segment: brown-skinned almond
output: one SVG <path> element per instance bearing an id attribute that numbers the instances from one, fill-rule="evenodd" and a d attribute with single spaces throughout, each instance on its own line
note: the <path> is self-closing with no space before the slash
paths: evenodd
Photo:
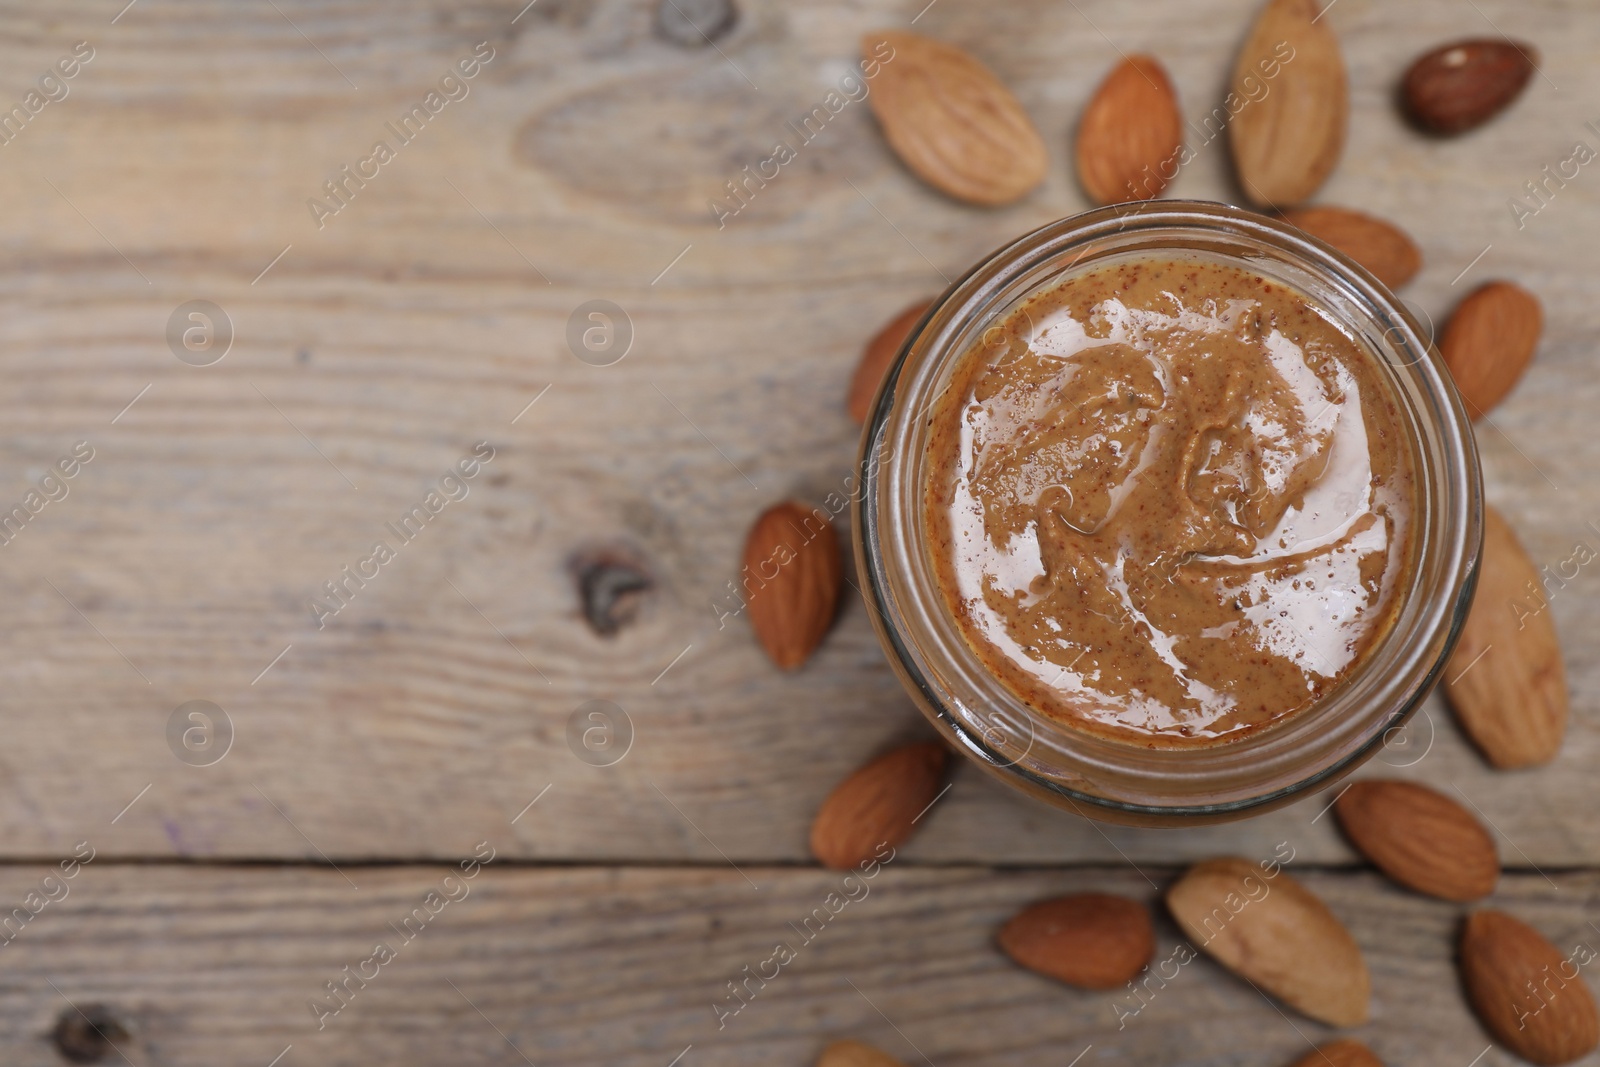
<path id="1" fill-rule="evenodd" d="M 903 1067 L 902 1062 L 871 1046 L 858 1041 L 847 1039 L 830 1043 L 816 1062 L 815 1067 Z"/>
<path id="2" fill-rule="evenodd" d="M 932 302 L 924 300 L 905 308 L 874 335 L 866 346 L 854 373 L 847 399 L 847 410 L 851 418 L 858 424 L 864 423 L 870 414 L 872 403 L 885 374 L 912 330 Z"/>
<path id="3" fill-rule="evenodd" d="M 1103 81 L 1082 114 L 1076 141 L 1076 164 L 1080 182 L 1092 201 L 1101 205 L 1156 198 L 1164 190 L 1176 168 L 1182 143 L 1182 120 L 1175 91 L 1164 67 L 1152 56 L 1136 55 L 1124 58 Z"/>
<path id="4" fill-rule="evenodd" d="M 1384 1067 L 1382 1061 L 1365 1045 L 1353 1039 L 1341 1039 L 1318 1047 L 1294 1063 L 1293 1067 Z"/>
<path id="5" fill-rule="evenodd" d="M 1084 893 L 1038 902 L 1018 913 L 1003 926 L 997 938 L 1001 948 L 1020 965 L 1073 986 L 1097 990 L 1118 988 L 1136 977 L 1150 961 L 1156 948 L 1150 911 L 1143 903 L 1122 897 L 1098 893 Z"/>
<path id="6" fill-rule="evenodd" d="M 1348 121 L 1348 83 L 1338 40 L 1319 0 L 1267 0 L 1234 64 L 1230 97 L 1240 104 L 1229 125 L 1233 159 L 1243 192 L 1257 204 L 1285 208 L 1307 201 L 1331 174 L 1342 154 Z"/>
<path id="7" fill-rule="evenodd" d="M 1550 762 L 1561 747 L 1568 715 L 1569 699 L 1561 651 L 1539 572 L 1502 515 L 1486 504 L 1484 541 L 1475 598 L 1444 674 L 1444 692 L 1466 734 L 1492 766 L 1502 769 L 1526 768 Z"/>
<path id="8" fill-rule="evenodd" d="M 1393 224 L 1370 215 L 1347 208 L 1319 205 L 1284 211 L 1283 216 L 1286 221 L 1336 248 L 1367 269 L 1392 290 L 1397 290 L 1411 280 L 1420 269 L 1422 261 L 1419 249 L 1406 233 Z"/>
<path id="9" fill-rule="evenodd" d="M 808 658 L 828 631 L 836 612 L 843 573 L 838 538 L 825 511 L 788 500 L 767 510 L 754 523 L 746 540 L 741 581 L 747 595 L 746 605 L 752 627 L 771 660 L 784 670 L 796 669 Z"/>
<path id="10" fill-rule="evenodd" d="M 864 61 L 881 63 L 868 101 L 891 147 L 910 170 L 927 183 L 954 198 L 979 205 L 994 206 L 1015 202 L 1042 182 L 1049 162 L 1044 142 L 1014 95 L 987 67 L 961 48 L 907 31 L 874 31 L 861 38 Z"/>
<path id="11" fill-rule="evenodd" d="M 1360 780 L 1346 787 L 1333 806 L 1346 836 L 1363 855 L 1395 881 L 1418 892 L 1452 901 L 1465 902 L 1480 899 L 1492 893 L 1501 869 L 1492 836 L 1462 805 L 1440 792 L 1418 784 L 1393 780 Z"/>
<path id="12" fill-rule="evenodd" d="M 879 855 L 880 847 L 894 848 L 910 838 L 920 817 L 938 796 L 947 758 L 947 749 L 938 742 L 920 742 L 897 747 L 857 769 L 831 792 L 813 820 L 810 835 L 810 851 L 827 867 L 844 871 Z"/>
<path id="13" fill-rule="evenodd" d="M 1356 941 L 1322 901 L 1281 869 L 1267 870 L 1245 859 L 1229 857 L 1195 863 L 1165 894 L 1170 913 L 1194 944 L 1234 972 L 1308 1017 L 1334 1026 L 1349 1027 L 1365 1023 L 1369 1012 L 1370 976 Z"/>
<path id="14" fill-rule="evenodd" d="M 1473 291 L 1457 306 L 1445 328 L 1438 347 L 1466 405 L 1468 416 L 1475 419 L 1491 410 L 1512 390 L 1531 360 L 1543 330 L 1543 311 L 1538 298 L 1521 287 L 1506 281 L 1491 281 Z"/>
<path id="15" fill-rule="evenodd" d="M 1413 122 L 1426 131 L 1442 134 L 1457 134 L 1480 126 L 1514 102 L 1526 86 L 1536 68 L 1537 52 L 1531 45 L 1506 39 L 1477 38 L 1455 41 L 1432 50 L 1417 58 L 1409 67 L 1401 83 L 1401 96 L 1406 112 Z"/>
<path id="16" fill-rule="evenodd" d="M 1600 1013 L 1581 972 L 1581 960 L 1569 961 L 1559 949 L 1529 925 L 1504 912 L 1486 908 L 1470 915 L 1463 925 L 1459 947 L 1459 966 L 1467 997 L 1477 1015 L 1496 1040 L 1527 1061 L 1552 1067 L 1577 1060 L 1600 1045 Z"/>

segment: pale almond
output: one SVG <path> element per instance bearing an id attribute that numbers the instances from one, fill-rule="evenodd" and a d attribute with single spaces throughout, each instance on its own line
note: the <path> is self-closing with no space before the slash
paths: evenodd
<path id="1" fill-rule="evenodd" d="M 1230 123 L 1230 141 L 1236 168 L 1244 193 L 1258 204 L 1284 208 L 1304 202 L 1322 185 L 1338 163 L 1345 141 L 1349 105 L 1346 72 L 1337 38 L 1319 0 L 1267 0 L 1235 62 L 1231 86 L 1233 99 L 1242 102 Z"/>
<path id="2" fill-rule="evenodd" d="M 783 670 L 796 669 L 811 655 L 831 625 L 836 612 L 843 573 L 838 539 L 825 511 L 788 500 L 769 509 L 759 517 L 747 536 L 741 580 L 752 627 L 771 659 Z"/>
<path id="3" fill-rule="evenodd" d="M 810 833 L 811 853 L 828 868 L 850 869 L 876 856 L 880 847 L 894 848 L 910 838 L 919 819 L 938 796 L 947 758 L 945 746 L 935 742 L 919 742 L 893 749 L 856 770 L 833 790 L 815 816 Z"/>
<path id="4" fill-rule="evenodd" d="M 891 58 L 883 62 L 868 100 L 892 148 L 908 168 L 929 184 L 954 198 L 982 205 L 1004 205 L 1022 197 L 1043 181 L 1049 160 L 1044 142 L 1017 99 L 986 66 L 958 47 L 905 31 L 876 31 L 862 37 L 863 56 L 881 56 L 880 44 L 892 49 Z"/>
<path id="5" fill-rule="evenodd" d="M 1365 1045 L 1353 1039 L 1342 1039 L 1320 1046 L 1297 1061 L 1292 1067 L 1384 1067 L 1382 1061 Z"/>
<path id="6" fill-rule="evenodd" d="M 1391 290 L 1397 290 L 1413 278 L 1421 267 L 1421 255 L 1417 246 L 1406 233 L 1393 224 L 1367 214 L 1346 208 L 1320 205 L 1284 211 L 1283 216 L 1286 221 L 1325 242 L 1363 266 Z"/>
<path id="7" fill-rule="evenodd" d="M 1158 197 L 1177 170 L 1182 142 L 1182 120 L 1176 94 L 1163 66 L 1152 56 L 1137 55 L 1124 58 L 1103 81 L 1082 114 L 1076 142 L 1076 165 L 1081 185 L 1094 203 L 1103 205 Z"/>
<path id="8" fill-rule="evenodd" d="M 1149 908 L 1137 901 L 1102 893 L 1083 893 L 1034 903 L 1009 920 L 997 936 L 1001 948 L 1021 966 L 1074 986 L 1090 989 L 1112 989 L 1131 981 L 1150 962 L 1156 946 Z"/>
<path id="9" fill-rule="evenodd" d="M 1560 647 L 1540 574 L 1500 512 L 1485 504 L 1484 540 L 1475 598 L 1444 674 L 1444 690 L 1461 726 L 1489 762 L 1499 769 L 1531 767 L 1551 761 L 1560 748 L 1568 716 L 1569 697 Z"/>
<path id="10" fill-rule="evenodd" d="M 1492 280 L 1468 295 L 1457 307 L 1446 326 L 1438 347 L 1472 418 L 1476 419 L 1491 410 L 1512 390 L 1531 360 L 1543 330 L 1543 314 L 1540 302 L 1532 293 L 1510 282 Z"/>
<path id="11" fill-rule="evenodd" d="M 1311 1018 L 1340 1027 L 1361 1025 L 1368 1017 L 1371 979 L 1359 948 L 1347 930 L 1319 898 L 1280 869 L 1269 876 L 1264 868 L 1240 858 L 1221 858 L 1194 864 L 1165 894 L 1169 910 L 1193 944 L 1259 988 Z"/>
<path id="12" fill-rule="evenodd" d="M 817 1061 L 815 1067 L 903 1067 L 903 1063 L 873 1047 L 858 1041 L 848 1039 L 834 1042 L 827 1046 Z"/>
<path id="13" fill-rule="evenodd" d="M 1390 780 L 1362 780 L 1347 786 L 1333 805 L 1344 832 L 1356 848 L 1389 877 L 1413 890 L 1449 901 L 1473 901 L 1492 893 L 1501 869 L 1492 836 L 1462 805 L 1440 792 L 1415 783 Z"/>
<path id="14" fill-rule="evenodd" d="M 1464 923 L 1459 945 L 1461 978 L 1470 1004 L 1494 1038 L 1524 1059 L 1543 1066 L 1565 1064 L 1585 1056 L 1600 1044 L 1600 1016 L 1577 961 L 1569 962 L 1559 949 L 1526 923 L 1498 910 L 1486 909 L 1473 913 Z"/>
<path id="15" fill-rule="evenodd" d="M 885 374 L 919 320 L 932 301 L 921 301 L 906 308 L 879 330 L 867 344 L 853 376 L 847 400 L 847 409 L 850 416 L 857 424 L 864 423 L 870 414 L 872 404 Z"/>

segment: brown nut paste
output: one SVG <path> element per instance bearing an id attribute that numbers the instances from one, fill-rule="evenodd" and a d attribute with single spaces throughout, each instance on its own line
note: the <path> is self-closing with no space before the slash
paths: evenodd
<path id="1" fill-rule="evenodd" d="M 1330 321 L 1306 296 L 1272 279 L 1218 261 L 1138 258 L 1092 270 L 1030 296 L 961 358 L 931 414 L 924 521 L 939 586 L 967 642 L 985 665 L 1030 707 L 1093 734 L 1150 747 L 1199 746 L 1237 739 L 1306 709 L 1352 673 L 1389 629 L 1410 574 L 1415 461 L 1401 414 L 1373 353 Z"/>

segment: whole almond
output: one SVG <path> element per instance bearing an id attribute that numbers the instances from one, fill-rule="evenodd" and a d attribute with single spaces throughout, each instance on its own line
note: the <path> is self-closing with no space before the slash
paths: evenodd
<path id="1" fill-rule="evenodd" d="M 1444 674 L 1444 690 L 1460 724 L 1491 765 L 1503 769 L 1530 767 L 1549 762 L 1560 748 L 1568 715 L 1568 694 L 1560 646 L 1538 571 L 1503 516 L 1486 504 L 1484 540 L 1476 596 Z"/>
<path id="2" fill-rule="evenodd" d="M 1193 866 L 1167 891 L 1166 900 L 1173 917 L 1195 945 L 1244 978 L 1309 1017 L 1336 1026 L 1358 1026 L 1368 1018 L 1371 979 L 1359 948 L 1344 926 L 1313 893 L 1279 869 L 1270 876 L 1261 866 L 1233 857 L 1204 861 Z"/>
<path id="3" fill-rule="evenodd" d="M 1455 134 L 1477 127 L 1510 105 L 1522 93 L 1537 65 L 1537 51 L 1530 45 L 1505 39 L 1469 39 L 1449 43 L 1422 55 L 1410 65 L 1401 84 L 1401 97 L 1408 115 L 1423 129 L 1440 134 Z"/>
<path id="4" fill-rule="evenodd" d="M 816 1067 L 903 1067 L 901 1061 L 895 1059 L 873 1047 L 854 1040 L 840 1040 L 832 1043 L 826 1047 L 816 1063 Z"/>
<path id="5" fill-rule="evenodd" d="M 889 366 L 931 302 L 925 300 L 907 307 L 875 334 L 865 347 L 852 379 L 847 400 L 847 409 L 850 416 L 857 424 L 864 423 L 869 415 L 880 384 Z"/>
<path id="6" fill-rule="evenodd" d="M 1348 120 L 1348 91 L 1345 68 L 1336 36 L 1318 0 L 1268 0 L 1237 58 L 1232 77 L 1232 99 L 1243 102 L 1230 122 L 1230 141 L 1236 169 L 1245 194 L 1259 204 L 1281 207 L 1293 206 L 1310 198 L 1334 169 L 1343 150 Z"/>
<path id="7" fill-rule="evenodd" d="M 1446 795 L 1421 785 L 1395 780 L 1364 780 L 1348 785 L 1333 805 L 1343 829 L 1353 845 L 1390 878 L 1418 892 L 1453 901 L 1472 901 L 1491 894 L 1501 872 L 1493 838 L 1467 810 Z"/>
<path id="8" fill-rule="evenodd" d="M 842 567 L 838 539 L 825 511 L 790 501 L 771 507 L 756 520 L 746 540 L 741 581 L 753 630 L 772 660 L 785 671 L 797 668 L 808 658 L 828 631 L 836 612 L 842 578 Z"/>
<path id="9" fill-rule="evenodd" d="M 1107 894 L 1083 893 L 1035 903 L 1008 920 L 997 937 L 1001 948 L 1020 965 L 1068 984 L 1089 989 L 1113 989 L 1131 981 L 1150 961 L 1156 948 L 1149 908 L 1137 901 Z"/>
<path id="10" fill-rule="evenodd" d="M 1318 1047 L 1297 1061 L 1292 1067 L 1384 1067 L 1383 1063 L 1361 1042 L 1351 1039 L 1342 1039 Z"/>
<path id="11" fill-rule="evenodd" d="M 874 857 L 881 846 L 895 847 L 909 839 L 920 816 L 938 796 L 947 757 L 945 746 L 936 742 L 919 742 L 893 749 L 856 770 L 832 791 L 814 818 L 810 833 L 811 853 L 827 867 L 841 870 L 854 867 Z"/>
<path id="12" fill-rule="evenodd" d="M 1076 142 L 1076 162 L 1080 182 L 1092 201 L 1101 205 L 1156 198 L 1162 192 L 1177 169 L 1182 142 L 1182 120 L 1176 95 L 1164 68 L 1156 59 L 1144 54 L 1124 58 L 1103 81 L 1082 114 Z"/>
<path id="13" fill-rule="evenodd" d="M 1461 977 L 1470 1003 L 1484 1025 L 1498 1041 L 1526 1060 L 1543 1065 L 1559 1065 L 1581 1058 L 1600 1044 L 1600 1020 L 1594 999 L 1576 963 L 1567 960 L 1557 948 L 1527 924 L 1503 912 L 1486 908 L 1469 916 L 1463 926 L 1459 945 Z"/>
<path id="14" fill-rule="evenodd" d="M 1286 221 L 1339 250 L 1367 269 L 1391 290 L 1397 290 L 1413 278 L 1421 266 L 1421 253 L 1407 234 L 1393 224 L 1364 213 L 1345 208 L 1329 206 L 1314 206 L 1284 211 L 1283 216 Z"/>
<path id="15" fill-rule="evenodd" d="M 1044 143 L 1017 99 L 986 66 L 960 48 L 906 31 L 875 31 L 862 38 L 863 58 L 882 57 L 884 47 L 892 50 L 881 64 L 869 101 L 891 147 L 910 170 L 931 185 L 954 198 L 982 205 L 1001 205 L 1015 201 L 1037 186 L 1045 176 L 1048 158 Z"/>
<path id="16" fill-rule="evenodd" d="M 1438 347 L 1472 418 L 1476 418 L 1494 408 L 1515 385 L 1532 359 L 1543 329 L 1542 305 L 1532 293 L 1510 282 L 1492 280 L 1462 299 L 1447 324 Z"/>

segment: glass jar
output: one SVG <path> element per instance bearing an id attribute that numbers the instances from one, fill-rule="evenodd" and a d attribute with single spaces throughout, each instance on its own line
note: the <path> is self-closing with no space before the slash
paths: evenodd
<path id="1" fill-rule="evenodd" d="M 974 268 L 929 309 L 886 375 L 863 435 L 854 527 L 856 560 L 874 625 L 897 675 L 933 725 L 955 747 L 1006 783 L 1047 802 L 1100 820 L 1145 825 L 1185 825 L 1239 818 L 1291 802 L 1353 770 L 1406 721 L 1438 680 L 1470 604 L 1481 544 L 1482 490 L 1472 429 L 1446 369 L 1414 317 L 1379 281 L 1349 258 L 1288 224 L 1221 204 L 1163 200 L 1104 208 L 1049 224 L 999 250 Z M 1026 297 L 1082 272 L 1128 256 L 1176 254 L 1236 266 L 1286 284 L 1305 296 L 1375 356 L 1397 401 L 1414 452 L 1417 492 L 1412 573 L 1392 628 L 1340 684 L 1308 708 L 1242 740 L 1192 748 L 1146 748 L 1095 736 L 1033 710 L 987 669 L 966 643 L 938 588 L 923 520 L 923 495 L 928 475 L 928 414 L 962 356 Z"/>

